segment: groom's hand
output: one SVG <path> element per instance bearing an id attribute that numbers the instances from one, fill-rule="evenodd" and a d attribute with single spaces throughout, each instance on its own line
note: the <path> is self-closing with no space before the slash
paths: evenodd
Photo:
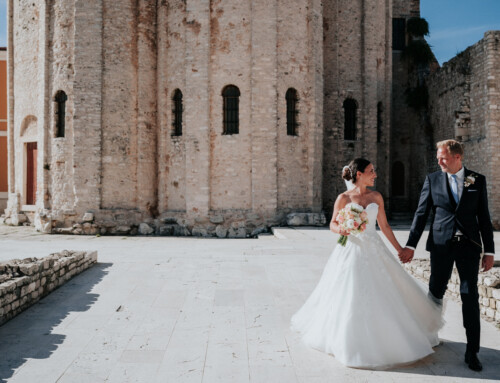
<path id="1" fill-rule="evenodd" d="M 482 264 L 483 272 L 485 272 L 489 270 L 493 267 L 494 261 L 494 256 L 490 255 L 484 255 L 482 260 Z"/>
<path id="2" fill-rule="evenodd" d="M 413 258 L 414 254 L 414 250 L 407 248 L 405 248 L 400 252 L 399 257 L 402 263 L 406 263 L 410 262 Z"/>

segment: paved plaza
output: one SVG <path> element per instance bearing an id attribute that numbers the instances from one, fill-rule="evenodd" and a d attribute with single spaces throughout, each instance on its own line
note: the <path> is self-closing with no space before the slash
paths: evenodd
<path id="1" fill-rule="evenodd" d="M 465 339 L 459 304 L 448 300 L 445 316 L 446 325 L 439 335 L 444 343 L 435 349 L 435 353 L 412 365 L 384 371 L 365 370 L 346 368 L 330 356 L 304 346 L 297 334 L 288 329 L 290 317 L 303 303 L 314 287 L 336 242 L 336 236 L 325 229 L 302 228 L 296 229 L 286 228 L 275 230 L 275 235 L 263 235 L 258 239 L 216 239 L 153 237 L 98 237 L 41 235 L 28 228 L 13 228 L 0 226 L 0 260 L 33 256 L 42 257 L 60 250 L 98 250 L 99 264 L 81 274 L 0 328 L 0 381 L 29 383 L 167 382 L 177 383 L 248 382 L 277 383 L 368 382 L 486 382 L 500 379 L 500 331 L 491 323 L 482 321 L 482 348 L 479 356 L 485 366 L 481 374 L 470 371 L 464 363 Z M 396 235 L 403 242 L 409 233 L 404 226 L 397 227 Z M 426 257 L 422 239 L 417 256 Z M 497 250 L 499 246 L 500 233 L 495 233 Z"/>

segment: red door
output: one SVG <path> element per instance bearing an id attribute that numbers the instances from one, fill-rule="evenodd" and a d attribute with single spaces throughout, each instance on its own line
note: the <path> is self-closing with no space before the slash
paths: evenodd
<path id="1" fill-rule="evenodd" d="M 27 143 L 27 184 L 26 205 L 32 205 L 36 204 L 37 176 L 37 142 Z"/>

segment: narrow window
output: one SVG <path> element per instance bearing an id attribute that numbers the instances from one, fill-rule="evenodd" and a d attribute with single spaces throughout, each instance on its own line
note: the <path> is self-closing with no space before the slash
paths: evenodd
<path id="1" fill-rule="evenodd" d="M 398 161 L 393 164 L 392 175 L 392 196 L 404 196 L 405 192 L 405 171 L 403 163 Z"/>
<path id="2" fill-rule="evenodd" d="M 344 111 L 344 140 L 356 140 L 357 110 L 357 104 L 355 100 L 349 98 L 344 101 L 343 105 Z"/>
<path id="3" fill-rule="evenodd" d="M 176 89 L 172 98 L 173 109 L 172 110 L 173 114 L 172 119 L 173 131 L 172 136 L 182 136 L 182 116 L 183 114 L 182 93 L 180 89 Z"/>
<path id="4" fill-rule="evenodd" d="M 65 104 L 67 100 L 67 94 L 63 91 L 58 91 L 55 96 L 56 108 L 55 112 L 56 114 L 56 137 L 65 137 Z"/>
<path id="5" fill-rule="evenodd" d="M 392 46 L 393 50 L 403 50 L 406 45 L 406 35 L 405 26 L 406 28 L 405 22 L 406 22 L 405 18 L 392 18 Z"/>
<path id="6" fill-rule="evenodd" d="M 382 133 L 382 128 L 383 122 L 382 117 L 383 111 L 382 102 L 378 102 L 377 107 L 377 142 L 381 143 Z"/>
<path id="7" fill-rule="evenodd" d="M 298 107 L 297 109 L 298 100 L 297 91 L 293 88 L 289 88 L 286 93 L 286 102 L 287 110 L 286 108 L 287 128 L 287 135 L 295 136 L 299 135 L 297 133 L 298 123 L 297 119 L 298 113 Z"/>
<path id="8" fill-rule="evenodd" d="M 223 100 L 223 135 L 238 134 L 239 132 L 239 101 L 240 91 L 235 85 L 229 85 L 224 88 L 222 92 Z"/>

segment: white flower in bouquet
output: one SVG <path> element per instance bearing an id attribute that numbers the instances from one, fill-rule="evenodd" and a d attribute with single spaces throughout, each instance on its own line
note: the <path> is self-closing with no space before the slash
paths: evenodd
<path id="1" fill-rule="evenodd" d="M 342 246 L 345 246 L 349 235 L 354 235 L 361 233 L 365 230 L 368 223 L 368 218 L 367 214 L 365 210 L 361 205 L 354 203 L 348 203 L 344 208 L 340 210 L 336 218 L 336 220 L 341 228 L 345 232 L 349 234 L 347 235 L 341 235 L 338 241 Z"/>

